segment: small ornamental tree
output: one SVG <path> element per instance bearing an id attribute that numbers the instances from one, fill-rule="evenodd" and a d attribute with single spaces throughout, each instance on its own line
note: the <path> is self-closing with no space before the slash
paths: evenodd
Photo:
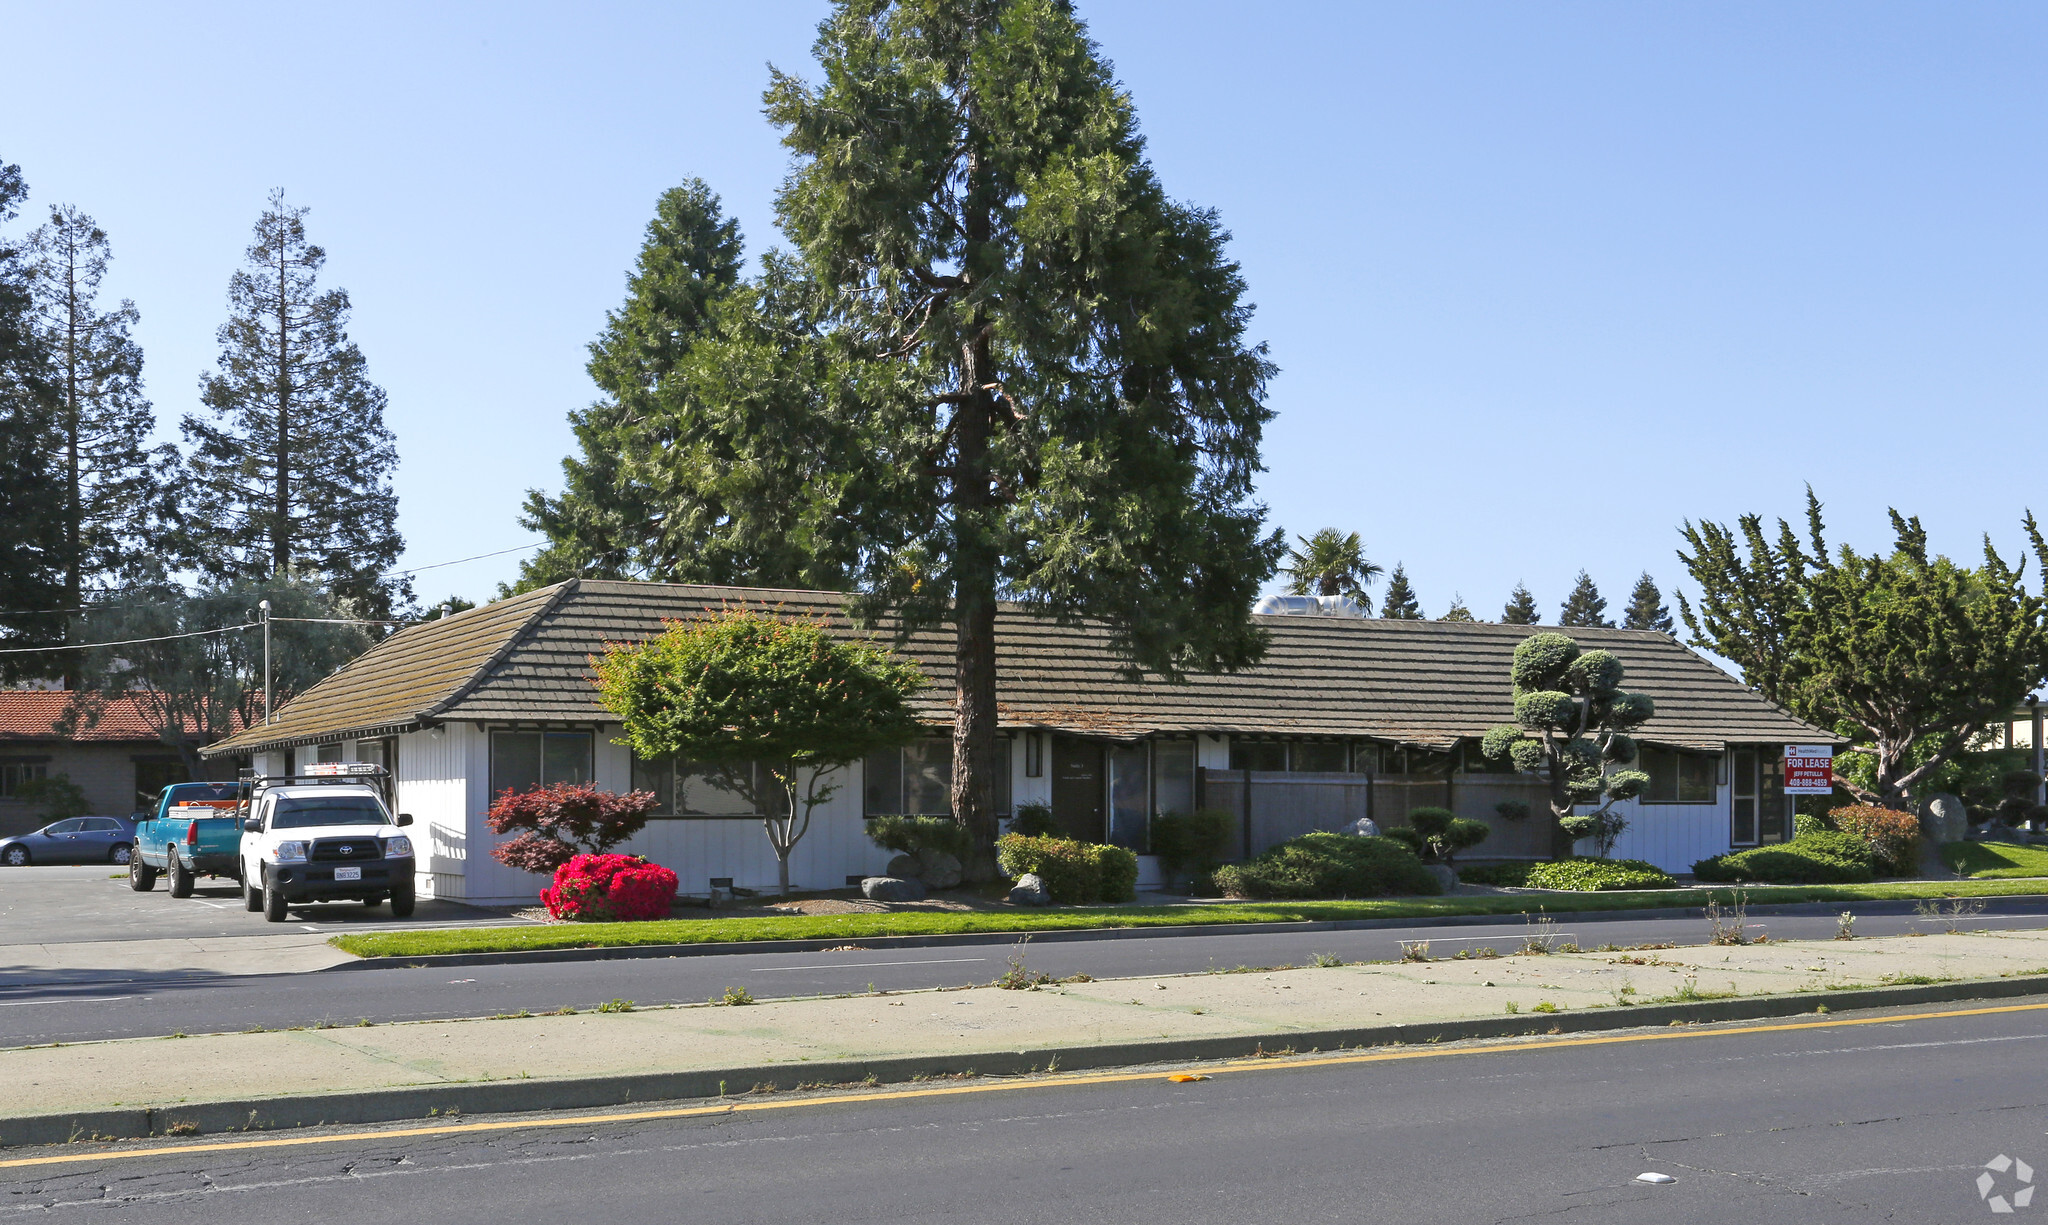
<path id="1" fill-rule="evenodd" d="M 737 610 L 696 622 L 672 622 L 662 634 L 640 645 L 615 645 L 595 664 L 601 704 L 621 718 L 629 745 L 644 758 L 680 757 L 709 772 L 713 784 L 749 800 L 762 819 L 778 861 L 780 892 L 789 894 L 789 854 L 808 830 L 813 809 L 837 792 L 839 784 L 826 779 L 870 753 L 907 743 L 922 730 L 907 700 L 926 683 L 915 665 L 884 650 L 833 639 L 817 624 Z"/>
<path id="2" fill-rule="evenodd" d="M 1561 830 L 1572 839 L 1593 838 L 1599 857 L 1605 859 L 1628 822 L 1613 811 L 1614 803 L 1640 794 L 1650 779 L 1639 770 L 1619 769 L 1637 758 L 1634 741 L 1627 733 L 1651 718 L 1655 706 L 1649 696 L 1621 690 L 1625 670 L 1617 657 L 1604 650 L 1583 651 L 1573 639 L 1558 632 L 1533 633 L 1515 648 L 1511 672 L 1516 724 L 1495 727 L 1484 736 L 1481 749 L 1490 758 L 1510 760 L 1518 769 L 1544 775 L 1551 791 L 1550 806 Z M 1576 814 L 1578 806 L 1598 806 L 1589 814 Z"/>
<path id="3" fill-rule="evenodd" d="M 644 828 L 651 812 L 659 805 L 659 797 L 650 791 L 608 792 L 590 783 L 559 783 L 516 792 L 507 787 L 487 811 L 487 824 L 495 834 L 517 833 L 516 837 L 493 848 L 492 854 L 499 862 L 520 870 L 535 873 L 552 873 L 578 855 L 603 855 Z"/>

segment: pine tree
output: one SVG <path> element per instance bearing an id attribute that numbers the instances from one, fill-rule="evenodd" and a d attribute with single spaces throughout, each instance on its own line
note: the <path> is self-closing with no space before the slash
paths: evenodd
<path id="1" fill-rule="evenodd" d="M 142 581 L 162 574 L 161 533 L 175 515 L 168 499 L 175 488 L 176 450 L 169 445 L 149 445 L 155 417 L 141 387 L 142 352 L 129 333 L 140 317 L 132 302 L 124 299 L 112 310 L 101 311 L 97 298 L 111 255 L 106 233 L 76 207 L 53 206 L 48 222 L 29 236 L 38 326 L 51 357 L 56 395 L 55 429 L 49 443 L 62 483 L 64 603 L 81 609 L 90 588 Z M 65 659 L 66 688 L 80 688 L 79 658 Z M 78 641 L 77 618 L 65 616 L 70 641 Z"/>
<path id="2" fill-rule="evenodd" d="M 1387 588 L 1382 601 L 1382 617 L 1386 619 L 1419 620 L 1423 619 L 1419 604 L 1405 573 L 1404 565 L 1398 562 L 1390 576 Z"/>
<path id="3" fill-rule="evenodd" d="M 282 190 L 273 191 L 247 252 L 248 263 L 229 283 L 230 317 L 218 331 L 218 370 L 200 380 L 207 413 L 183 418 L 192 474 L 187 560 L 216 582 L 293 578 L 323 583 L 361 615 L 383 617 L 411 594 L 409 580 L 384 579 L 404 545 L 396 527 L 397 500 L 389 479 L 397 460 L 392 436 L 384 423 L 385 393 L 367 378 L 365 358 L 345 332 L 350 302 L 345 290 L 319 290 L 316 279 L 327 257 L 306 238 L 304 207 L 286 206 Z"/>
<path id="4" fill-rule="evenodd" d="M 33 281 L 23 247 L 0 235 L 0 647 L 18 649 L 62 644 L 65 621 L 51 611 L 63 607 L 62 489 L 49 458 L 48 440 L 55 427 L 55 389 L 50 379 L 48 348 L 33 317 Z M 28 194 L 19 166 L 0 161 L 0 224 L 14 220 Z M 0 655 L 0 680 L 46 675 L 51 658 L 41 655 Z"/>
<path id="5" fill-rule="evenodd" d="M 1532 595 L 1523 583 L 1517 583 L 1504 608 L 1501 620 L 1503 624 L 1531 625 L 1540 623 L 1541 615 Z"/>
<path id="6" fill-rule="evenodd" d="M 1472 622 L 1476 620 L 1462 599 L 1461 595 L 1454 593 L 1450 606 L 1439 620 L 1449 622 Z"/>
<path id="7" fill-rule="evenodd" d="M 857 617 L 954 631 L 952 811 L 971 837 L 970 872 L 993 873 L 997 595 L 1005 593 L 1051 616 L 1098 618 L 1133 668 L 1168 676 L 1249 665 L 1267 644 L 1249 609 L 1284 547 L 1253 497 L 1271 362 L 1244 337 L 1251 309 L 1215 214 L 1171 201 L 1145 156 L 1132 104 L 1066 4 L 1030 0 L 842 0 L 819 27 L 820 85 L 776 73 L 765 102 L 796 162 L 777 200 L 780 223 L 793 248 L 736 307 L 734 331 L 700 361 L 706 403 L 719 409 L 718 446 L 670 448 L 692 498 L 681 507 L 715 525 L 788 522 L 809 556 L 846 558 Z M 784 471 L 800 461 L 817 474 L 792 490 Z"/>
<path id="8" fill-rule="evenodd" d="M 1575 585 L 1562 605 L 1558 625 L 1566 627 L 1613 627 L 1613 622 L 1604 618 L 1606 603 L 1587 571 L 1582 569 L 1578 575 Z"/>
<path id="9" fill-rule="evenodd" d="M 1624 616 L 1623 627 L 1634 630 L 1653 630 L 1668 634 L 1675 634 L 1674 624 L 1667 608 L 1663 603 L 1659 588 L 1647 572 L 1643 572 L 1634 588 Z"/>
<path id="10" fill-rule="evenodd" d="M 714 307 L 739 281 L 742 244 L 737 222 L 723 217 L 718 197 L 702 180 L 692 179 L 662 194 L 649 224 L 623 308 L 608 314 L 605 330 L 590 346 L 587 370 L 605 398 L 569 416 L 580 454 L 563 459 L 564 487 L 559 497 L 529 490 L 520 523 L 547 536 L 549 546 L 523 565 L 516 592 L 579 576 L 673 580 L 736 578 L 699 569 L 705 553 L 663 531 L 662 493 L 644 466 L 678 435 L 674 415 L 699 411 L 672 377 L 698 338 L 712 326 Z"/>

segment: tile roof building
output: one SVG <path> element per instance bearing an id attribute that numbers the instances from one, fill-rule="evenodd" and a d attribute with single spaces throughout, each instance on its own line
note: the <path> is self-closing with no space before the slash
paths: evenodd
<path id="1" fill-rule="evenodd" d="M 1064 624 L 1008 604 L 997 615 L 998 703 L 1010 778 L 999 780 L 999 805 L 1046 801 L 1072 831 L 1142 847 L 1151 813 L 1313 780 L 1265 779 L 1266 775 L 1373 777 L 1387 795 L 1380 816 L 1406 811 L 1391 798 L 1410 783 L 1417 802 L 1438 802 L 1428 787 L 1465 791 L 1462 809 L 1493 793 L 1529 792 L 1528 783 L 1478 759 L 1470 743 L 1513 714 L 1507 674 L 1515 644 L 1546 627 L 1312 616 L 1258 616 L 1272 643 L 1261 664 L 1232 674 L 1190 676 L 1183 684 L 1128 675 L 1102 624 Z M 641 836 L 649 852 L 690 881 L 724 876 L 759 883 L 758 855 L 740 846 L 766 840 L 669 763 L 637 763 L 616 743 L 617 722 L 597 704 L 590 661 L 612 643 L 644 641 L 671 621 L 743 606 L 818 620 L 836 635 L 893 643 L 892 627 L 856 628 L 833 592 L 574 580 L 400 631 L 284 706 L 272 724 L 248 729 L 205 750 L 210 754 L 259 754 L 274 767 L 319 758 L 395 761 L 404 802 L 416 793 L 445 849 L 422 892 L 479 899 L 531 894 L 523 880 L 469 850 L 495 840 L 479 823 L 491 793 L 569 770 L 611 786 L 660 784 L 675 821 Z M 1573 638 L 1621 658 L 1628 688 L 1650 694 L 1657 712 L 1637 737 L 1653 750 L 1652 775 L 1666 774 L 1664 821 L 1639 820 L 1634 852 L 1682 870 L 1700 855 L 1785 836 L 1784 796 L 1772 794 L 1772 769 L 1783 744 L 1831 741 L 1668 636 L 1650 631 L 1571 629 Z M 799 846 L 806 884 L 834 886 L 887 860 L 860 836 L 861 813 L 931 810 L 943 800 L 938 761 L 951 720 L 952 634 L 945 628 L 914 633 L 896 648 L 919 663 L 931 683 L 916 701 L 936 740 L 892 763 L 866 763 L 814 852 Z M 1536 824 L 1503 831 L 1488 852 L 1541 854 Z M 1231 771 L 1255 771 L 1244 792 L 1229 792 Z"/>

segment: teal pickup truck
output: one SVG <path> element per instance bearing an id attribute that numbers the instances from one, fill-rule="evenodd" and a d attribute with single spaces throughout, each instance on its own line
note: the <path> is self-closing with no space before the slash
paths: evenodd
<path id="1" fill-rule="evenodd" d="M 129 886 L 137 892 L 153 890 L 159 873 L 167 877 L 170 897 L 189 897 L 199 876 L 239 880 L 239 851 L 246 791 L 242 784 L 230 782 L 195 782 L 170 785 L 162 791 L 154 816 L 137 822 L 129 870 Z"/>

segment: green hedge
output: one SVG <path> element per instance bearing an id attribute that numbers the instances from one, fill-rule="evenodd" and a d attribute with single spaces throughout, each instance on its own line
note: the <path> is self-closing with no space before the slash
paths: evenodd
<path id="1" fill-rule="evenodd" d="M 1410 850 L 1391 838 L 1315 832 L 1279 845 L 1248 862 L 1218 868 L 1212 879 L 1226 897 L 1254 899 L 1279 898 L 1341 898 L 1435 894 L 1441 892 L 1437 879 Z"/>
<path id="2" fill-rule="evenodd" d="M 1621 859 L 1573 858 L 1551 862 L 1504 864 L 1460 870 L 1460 880 L 1471 883 L 1513 888 L 1532 888 L 1578 891 L 1612 891 L 1675 888 L 1678 882 L 1666 872 L 1644 861 Z"/>
<path id="3" fill-rule="evenodd" d="M 1799 834 L 1791 842 L 1776 846 L 1764 846 L 1699 861 L 1692 866 L 1696 879 L 1706 882 L 1757 882 L 1775 884 L 1841 884 L 1870 882 L 1875 876 L 1871 844 L 1854 835 L 1822 830 Z"/>
<path id="4" fill-rule="evenodd" d="M 1012 833 L 997 839 L 997 860 L 1002 871 L 1012 879 L 1034 872 L 1043 880 L 1052 902 L 1062 905 L 1082 905 L 1097 901 L 1116 903 L 1134 901 L 1138 867 L 1136 854 L 1124 848 L 1053 837 L 1033 837 Z"/>
<path id="5" fill-rule="evenodd" d="M 1238 817 L 1226 811 L 1205 809 L 1191 813 L 1165 812 L 1153 817 L 1150 829 L 1151 851 L 1159 857 L 1161 869 L 1170 876 L 1186 873 L 1196 877 L 1206 876 L 1227 859 L 1238 832 Z"/>
<path id="6" fill-rule="evenodd" d="M 880 848 L 898 853 L 915 855 L 925 850 L 942 851 L 964 860 L 970 848 L 970 840 L 964 826 L 950 817 L 883 815 L 869 818 L 866 823 L 866 832 L 873 843 Z"/>

